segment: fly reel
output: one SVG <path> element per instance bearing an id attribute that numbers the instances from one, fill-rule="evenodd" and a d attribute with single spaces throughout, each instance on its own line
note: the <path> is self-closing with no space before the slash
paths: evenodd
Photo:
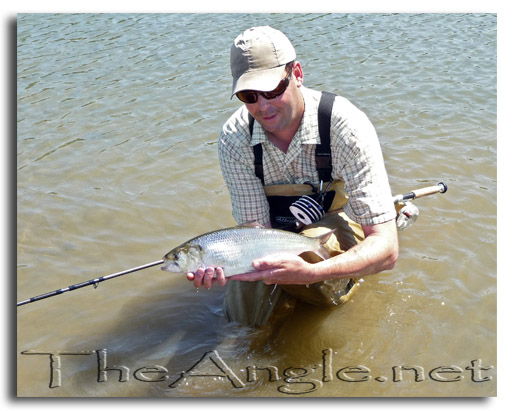
<path id="1" fill-rule="evenodd" d="M 307 225 L 317 222 L 325 215 L 324 204 L 325 196 L 331 184 L 331 182 L 323 189 L 323 182 L 321 180 L 319 192 L 316 196 L 303 195 L 289 207 L 290 212 L 293 214 L 297 221 Z"/>
<path id="2" fill-rule="evenodd" d="M 399 210 L 396 221 L 397 226 L 398 230 L 402 231 L 405 230 L 414 224 L 417 219 L 419 215 L 419 210 L 412 202 L 406 201 L 404 206 Z"/>
<path id="3" fill-rule="evenodd" d="M 296 219 L 305 225 L 308 225 L 318 221 L 322 218 L 325 213 L 321 204 L 320 204 L 314 199 L 306 195 L 304 195 L 290 206 L 289 209 Z"/>
<path id="4" fill-rule="evenodd" d="M 408 200 L 413 200 L 421 197 L 439 193 L 445 193 L 448 189 L 447 185 L 442 181 L 435 186 L 431 186 L 419 189 L 417 189 L 405 194 L 401 194 L 393 197 L 393 201 L 397 207 L 398 212 L 396 221 L 397 227 L 400 231 L 407 229 L 416 221 L 419 215 L 419 209 Z"/>

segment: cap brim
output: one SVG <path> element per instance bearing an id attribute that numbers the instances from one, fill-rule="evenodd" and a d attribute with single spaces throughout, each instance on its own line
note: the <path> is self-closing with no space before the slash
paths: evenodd
<path id="1" fill-rule="evenodd" d="M 244 90 L 271 91 L 275 89 L 284 76 L 285 64 L 271 69 L 250 71 L 243 74 L 233 82 L 232 97 L 238 92 Z"/>

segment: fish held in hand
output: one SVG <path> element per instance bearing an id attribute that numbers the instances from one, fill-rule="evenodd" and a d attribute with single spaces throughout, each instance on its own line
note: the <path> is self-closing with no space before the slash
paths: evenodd
<path id="1" fill-rule="evenodd" d="M 239 226 L 215 231 L 201 235 L 190 240 L 168 252 L 163 258 L 165 265 L 162 270 L 171 272 L 180 273 L 196 272 L 198 268 L 215 267 L 222 267 L 226 278 L 238 274 L 255 271 L 252 265 L 254 260 L 280 254 L 298 255 L 304 252 L 311 251 L 326 259 L 330 257 L 323 245 L 334 231 L 330 231 L 321 236 L 313 238 L 282 230 L 264 228 L 260 226 Z"/>

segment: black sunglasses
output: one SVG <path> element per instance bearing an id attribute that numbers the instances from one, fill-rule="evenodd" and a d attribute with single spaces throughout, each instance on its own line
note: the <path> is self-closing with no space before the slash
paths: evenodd
<path id="1" fill-rule="evenodd" d="M 268 100 L 278 97 L 284 93 L 287 88 L 289 84 L 292 72 L 292 66 L 288 75 L 288 76 L 280 81 L 278 85 L 274 90 L 265 92 L 261 91 L 249 90 L 244 90 L 236 93 L 237 98 L 244 103 L 251 104 L 256 103 L 259 95 L 260 95 Z"/>

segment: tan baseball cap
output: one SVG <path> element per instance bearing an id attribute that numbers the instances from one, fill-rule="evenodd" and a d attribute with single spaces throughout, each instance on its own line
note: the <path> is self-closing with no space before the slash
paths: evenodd
<path id="1" fill-rule="evenodd" d="M 231 68 L 233 80 L 232 97 L 238 92 L 244 90 L 270 91 L 276 88 L 278 84 L 284 75 L 284 65 L 296 59 L 296 54 L 293 46 L 287 37 L 281 32 L 268 26 L 252 27 L 245 31 L 235 39 L 231 49 Z"/>

